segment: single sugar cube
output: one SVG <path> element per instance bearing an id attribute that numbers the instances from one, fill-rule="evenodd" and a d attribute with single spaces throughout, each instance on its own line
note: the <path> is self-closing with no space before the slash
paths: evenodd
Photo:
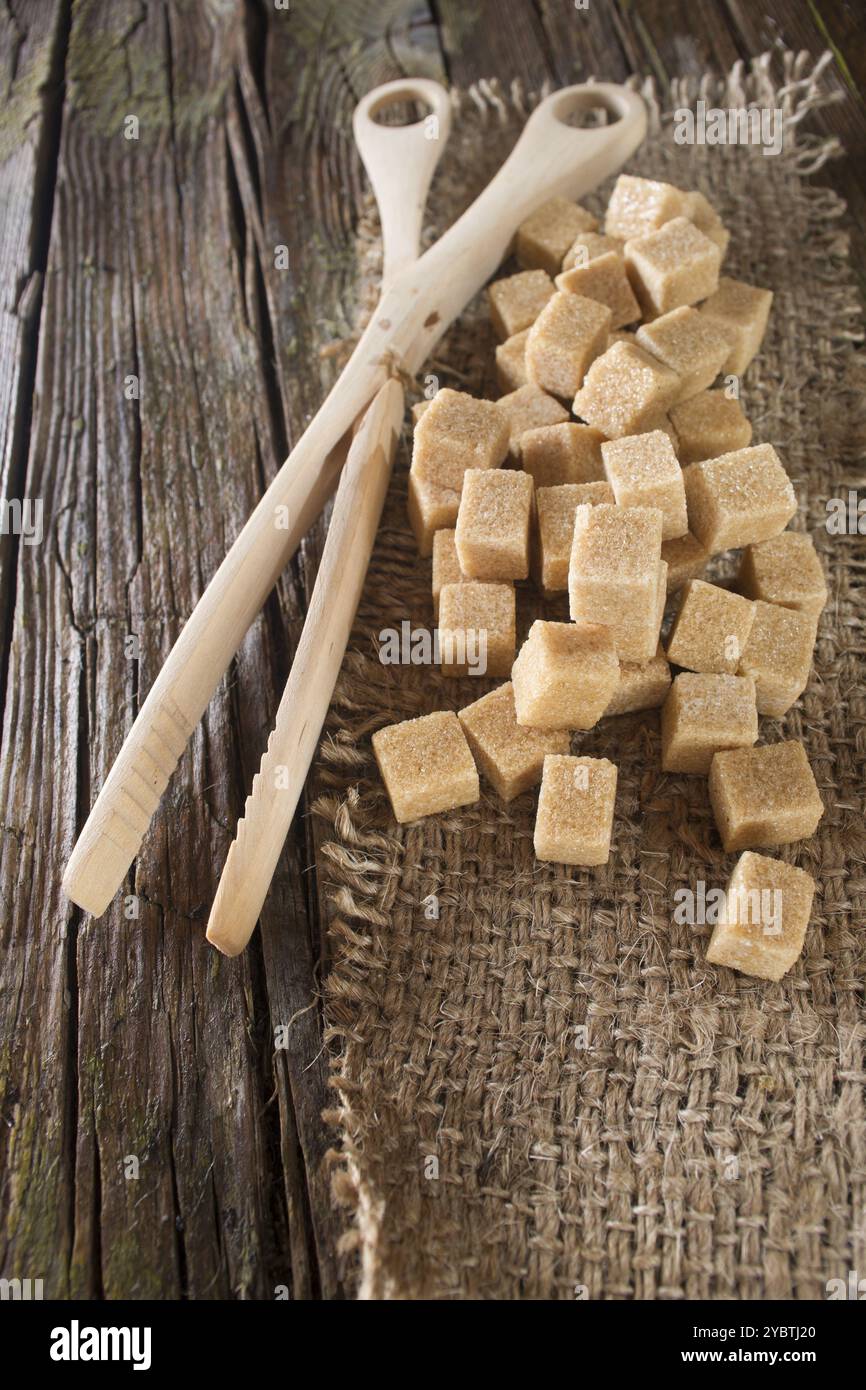
<path id="1" fill-rule="evenodd" d="M 755 605 L 738 595 L 712 584 L 692 579 L 683 588 L 680 606 L 668 639 L 667 658 L 676 665 L 698 672 L 737 674 L 755 616 Z"/>
<path id="2" fill-rule="evenodd" d="M 587 265 L 593 259 L 611 252 L 622 256 L 625 244 L 623 239 L 592 232 L 583 232 L 577 236 L 562 262 L 562 270 L 567 271 L 577 266 Z"/>
<path id="3" fill-rule="evenodd" d="M 691 191 L 686 194 L 686 207 L 684 213 L 702 232 L 719 246 L 723 259 L 730 240 L 730 234 L 723 224 L 716 210 L 705 196 L 697 191 Z"/>
<path id="4" fill-rule="evenodd" d="M 534 854 L 541 861 L 583 866 L 606 864 L 609 858 L 618 769 L 610 760 L 549 754 L 545 757 L 534 832 Z"/>
<path id="5" fill-rule="evenodd" d="M 544 270 L 527 270 L 494 282 L 487 289 L 491 318 L 496 335 L 503 341 L 530 327 L 547 302 L 555 292 L 553 281 Z"/>
<path id="6" fill-rule="evenodd" d="M 512 392 L 527 384 L 525 360 L 525 348 L 529 330 L 525 329 L 497 345 L 495 352 L 495 364 L 498 388 L 503 393 Z"/>
<path id="7" fill-rule="evenodd" d="M 585 209 L 563 198 L 556 197 L 546 202 L 521 224 L 517 231 L 515 248 L 517 261 L 523 269 L 541 268 L 553 276 L 557 274 L 565 256 L 578 234 L 595 231 L 598 225 L 597 219 Z"/>
<path id="8" fill-rule="evenodd" d="M 825 810 L 802 742 L 792 740 L 759 747 L 724 750 L 715 754 L 710 768 L 708 790 L 715 821 L 726 853 L 749 848 L 770 848 L 812 837 Z"/>
<path id="9" fill-rule="evenodd" d="M 752 286 L 728 277 L 721 277 L 717 288 L 700 308 L 702 315 L 722 329 L 728 336 L 730 351 L 723 367 L 724 372 L 741 376 L 759 351 L 765 333 L 773 298 L 772 291 Z"/>
<path id="10" fill-rule="evenodd" d="M 527 728 L 517 723 L 513 687 L 510 681 L 493 690 L 459 712 L 458 717 L 479 770 L 503 800 L 510 801 L 540 782 L 545 754 L 568 754 L 571 736 L 565 731 Z"/>
<path id="11" fill-rule="evenodd" d="M 660 430 L 603 442 L 600 448 L 605 472 L 619 506 L 657 508 L 662 512 L 662 541 L 684 535 L 688 529 L 685 491 L 682 471 L 669 438 Z"/>
<path id="12" fill-rule="evenodd" d="M 774 448 L 768 444 L 760 444 L 688 466 L 683 471 L 690 530 L 713 554 L 768 539 L 784 530 L 797 508 L 796 498 L 789 478 Z"/>
<path id="13" fill-rule="evenodd" d="M 609 703 L 604 712 L 605 717 L 637 712 L 662 706 L 666 698 L 672 682 L 670 666 L 659 643 L 655 656 L 645 663 L 621 662 L 619 682 Z"/>
<path id="14" fill-rule="evenodd" d="M 407 506 L 409 521 L 421 556 L 425 558 L 431 555 L 436 532 L 441 529 L 455 527 L 460 499 L 460 491 L 425 482 L 410 470 L 408 481 Z"/>
<path id="15" fill-rule="evenodd" d="M 678 456 L 683 466 L 747 448 L 752 438 L 752 425 L 744 414 L 738 399 L 729 397 L 724 389 L 700 393 L 671 407 L 670 416 L 678 438 Z"/>
<path id="16" fill-rule="evenodd" d="M 610 329 L 616 329 L 636 321 L 641 317 L 640 308 L 627 277 L 625 262 L 622 256 L 614 252 L 609 252 L 587 261 L 586 265 L 576 265 L 557 276 L 555 282 L 558 290 L 597 301 L 608 308 L 611 314 Z"/>
<path id="17" fill-rule="evenodd" d="M 434 615 L 438 618 L 441 589 L 448 584 L 458 584 L 465 581 L 457 556 L 454 529 L 441 529 L 434 534 L 432 545 L 432 591 Z"/>
<path id="18" fill-rule="evenodd" d="M 680 379 L 679 401 L 696 396 L 710 386 L 719 373 L 729 353 L 728 339 L 718 327 L 702 318 L 697 309 L 683 305 L 638 328 L 636 334 L 638 344 L 676 372 Z"/>
<path id="19" fill-rule="evenodd" d="M 707 952 L 707 961 L 761 979 L 779 981 L 801 955 L 811 914 L 815 885 L 811 876 L 803 870 L 779 860 L 747 851 L 739 858 L 727 887 L 725 907 L 714 929 Z"/>
<path id="20" fill-rule="evenodd" d="M 455 543 L 461 569 L 469 579 L 506 580 L 527 578 L 529 569 L 529 535 L 533 496 L 533 480 L 527 473 L 511 470 L 466 470 L 456 525 Z"/>
<path id="21" fill-rule="evenodd" d="M 679 389 L 679 377 L 635 343 L 617 341 L 592 363 L 573 403 L 574 414 L 599 430 L 609 439 L 641 433 L 644 429 L 655 428 L 658 416 L 666 412 L 677 396 Z"/>
<path id="22" fill-rule="evenodd" d="M 710 552 L 688 531 L 685 535 L 663 542 L 661 551 L 662 559 L 667 565 L 667 591 L 669 595 L 679 590 L 688 580 L 701 577 L 710 559 Z"/>
<path id="23" fill-rule="evenodd" d="M 575 622 L 603 623 L 611 629 L 620 661 L 648 661 L 656 650 L 666 587 L 661 562 L 662 512 L 656 508 L 632 508 L 602 504 L 591 506 L 583 503 L 576 508 L 569 571 L 570 615 Z"/>
<path id="24" fill-rule="evenodd" d="M 619 664 L 610 629 L 594 624 L 553 622 L 536 620 L 513 665 L 512 678 L 518 723 L 529 727 L 555 729 L 588 729 L 597 723 L 610 701 L 619 679 Z"/>
<path id="25" fill-rule="evenodd" d="M 516 611 L 514 589 L 510 583 L 461 582 L 444 585 L 440 595 L 438 626 L 440 658 L 442 674 L 449 677 L 474 676 L 500 677 L 509 675 L 515 658 L 516 638 Z"/>
<path id="26" fill-rule="evenodd" d="M 571 422 L 564 422 L 559 424 L 544 426 L 525 432 L 520 439 L 522 468 L 533 477 L 536 487 L 550 487 L 568 483 L 581 483 L 603 480 L 604 474 L 601 451 L 602 435 L 592 427 Z"/>
<path id="27" fill-rule="evenodd" d="M 760 714 L 779 718 L 783 716 L 806 688 L 810 675 L 816 632 L 816 621 L 812 615 L 761 601 L 755 601 L 755 617 L 739 667 L 740 673 L 754 678 L 757 694 L 757 707 Z"/>
<path id="28" fill-rule="evenodd" d="M 568 484 L 538 488 L 536 495 L 537 528 L 531 556 L 531 571 L 536 584 L 546 595 L 567 590 L 576 508 L 582 504 L 595 505 L 599 503 L 615 504 L 612 488 L 607 482 L 598 481 L 581 484 Z"/>
<path id="29" fill-rule="evenodd" d="M 521 458 L 523 437 L 527 432 L 544 426 L 560 424 L 569 421 L 569 412 L 559 401 L 535 385 L 529 383 L 498 399 L 495 405 L 507 422 L 509 433 L 509 448 L 512 461 L 519 462 Z"/>
<path id="30" fill-rule="evenodd" d="M 441 387 L 414 428 L 412 470 L 418 478 L 445 488 L 460 489 L 465 468 L 484 469 L 498 468 L 508 454 L 509 442 L 508 427 L 495 403 L 474 398 L 464 392 Z"/>
<path id="31" fill-rule="evenodd" d="M 571 400 L 580 386 L 591 362 L 606 350 L 612 312 L 605 305 L 579 295 L 558 291 L 546 304 L 529 330 L 525 353 L 526 370 L 529 381 L 556 396 Z"/>
<path id="32" fill-rule="evenodd" d="M 457 716 L 452 711 L 442 711 L 386 727 L 372 736 L 373 751 L 391 803 L 395 818 L 400 824 L 476 802 L 480 795 L 478 776 L 469 746 Z"/>
<path id="33" fill-rule="evenodd" d="M 675 678 L 662 709 L 661 726 L 663 771 L 707 775 L 713 756 L 719 749 L 754 745 L 758 732 L 755 686 L 751 678 L 735 675 L 682 672 Z"/>
<path id="34" fill-rule="evenodd" d="M 806 614 L 817 621 L 827 602 L 827 587 L 821 563 L 810 536 L 797 532 L 785 531 L 774 538 L 746 547 L 743 553 L 738 579 L 739 589 L 747 597 L 793 609 Z"/>
<path id="35" fill-rule="evenodd" d="M 664 182 L 627 175 L 619 175 L 608 205 L 605 221 L 605 234 L 626 240 L 644 235 L 657 230 L 670 220 L 686 215 L 689 195 L 674 186 Z"/>
<path id="36" fill-rule="evenodd" d="M 712 295 L 718 287 L 721 249 L 686 218 L 678 217 L 666 223 L 657 231 L 626 241 L 625 258 L 630 279 L 637 298 L 646 316 L 660 315 L 683 305 L 691 305 Z"/>

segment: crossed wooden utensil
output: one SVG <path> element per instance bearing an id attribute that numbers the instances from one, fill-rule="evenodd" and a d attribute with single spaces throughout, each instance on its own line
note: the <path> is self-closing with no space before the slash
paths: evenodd
<path id="1" fill-rule="evenodd" d="M 354 620 L 386 493 L 405 408 L 401 374 L 414 376 L 442 336 L 504 259 L 519 223 L 550 197 L 581 198 L 623 165 L 644 138 L 647 114 L 639 96 L 623 86 L 591 83 L 561 89 L 536 106 L 508 158 L 474 203 L 422 257 L 418 256 L 423 214 L 430 182 L 450 132 L 451 100 L 442 86 L 428 79 L 405 79 L 379 86 L 360 100 L 353 117 L 354 136 L 379 207 L 384 249 L 383 280 L 379 305 L 333 389 L 275 477 L 205 590 L 146 697 L 72 851 L 62 882 L 66 894 L 85 911 L 101 916 L 122 883 L 185 746 L 248 630 L 290 558 L 339 480 L 324 551 L 298 648 L 265 751 L 225 864 L 210 915 L 207 939 L 229 956 L 243 951 L 259 918 L 316 747 Z M 386 125 L 375 119 L 387 107 L 400 102 L 420 102 L 432 115 L 408 126 Z M 583 127 L 569 123 L 602 108 L 609 124 Z"/>

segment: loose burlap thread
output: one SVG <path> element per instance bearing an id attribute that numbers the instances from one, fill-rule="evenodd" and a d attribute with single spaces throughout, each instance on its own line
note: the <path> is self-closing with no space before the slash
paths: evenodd
<path id="1" fill-rule="evenodd" d="M 776 291 L 770 327 L 759 359 L 744 377 L 743 402 L 759 440 L 780 450 L 801 504 L 793 526 L 812 532 L 831 588 L 808 690 L 783 720 L 761 719 L 760 742 L 802 738 L 827 808 L 816 837 L 773 853 L 812 872 L 819 885 L 803 957 L 781 983 L 764 983 L 706 963 L 710 926 L 674 921 L 676 889 L 724 886 L 736 857 L 722 854 L 702 778 L 661 774 L 657 711 L 609 720 L 573 740 L 574 751 L 610 757 L 620 769 L 610 864 L 586 871 L 535 862 L 532 843 L 536 793 L 504 805 L 483 783 L 480 804 L 402 828 L 395 824 L 372 757 L 370 734 L 383 725 L 438 709 L 459 709 L 497 682 L 444 679 L 430 667 L 382 665 L 377 637 L 384 628 L 433 627 L 429 561 L 419 561 L 406 518 L 407 427 L 357 618 L 315 766 L 315 812 L 326 830 L 317 869 L 329 911 L 330 971 L 323 986 L 335 1101 L 335 1192 L 347 1209 L 346 1272 L 362 1298 L 823 1299 L 828 1280 L 866 1269 L 863 978 L 864 840 L 859 767 L 864 747 L 862 540 L 826 530 L 826 500 L 857 486 L 856 459 L 866 433 L 854 345 L 862 332 L 837 195 L 810 181 L 837 146 L 806 133 L 809 109 L 821 103 L 820 65 L 784 52 L 700 85 L 680 81 L 660 100 L 645 82 L 652 130 L 628 169 L 706 192 L 733 233 L 726 272 Z M 515 139 L 532 100 L 485 82 L 455 100 L 455 128 L 430 198 L 427 238 L 439 235 L 487 182 Z M 676 145 L 669 112 L 700 97 L 725 108 L 753 101 L 785 111 L 785 150 L 772 158 L 755 148 Z M 481 297 L 451 331 L 428 370 L 444 383 L 494 397 L 492 335 Z M 373 213 L 359 231 L 361 302 L 373 297 L 381 252 Z M 518 598 L 518 640 L 544 608 L 528 586 Z M 609 185 L 586 201 L 599 213 Z"/>

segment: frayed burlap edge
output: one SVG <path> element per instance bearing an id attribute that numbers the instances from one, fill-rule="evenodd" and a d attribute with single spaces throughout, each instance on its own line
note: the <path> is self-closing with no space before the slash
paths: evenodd
<path id="1" fill-rule="evenodd" d="M 360 1298 L 464 1295 L 459 1276 L 438 1280 L 435 1272 L 413 1282 L 413 1262 L 401 1270 L 384 1236 L 388 1215 L 385 1195 L 369 1172 L 355 1103 L 361 1087 L 375 1087 L 375 1076 L 363 1076 L 365 1035 L 353 1022 L 373 993 L 368 985 L 388 969 L 387 951 L 382 948 L 400 886 L 405 838 L 382 811 L 382 802 L 358 789 L 372 779 L 369 735 L 393 717 L 383 708 L 381 670 L 371 649 L 371 636 L 379 627 L 376 603 L 363 603 L 338 685 L 316 769 L 318 795 L 313 808 L 331 836 L 322 846 L 317 870 L 332 912 L 328 927 L 334 963 L 325 984 L 327 1041 L 332 1050 L 332 1082 L 339 1102 L 326 1118 L 339 1130 L 340 1145 L 333 1155 L 335 1196 L 347 1209 L 349 1224 L 342 1244 L 350 1271 L 356 1268 Z M 676 107 L 691 105 L 698 96 L 725 107 L 752 101 L 783 108 L 786 126 L 786 148 L 779 157 L 791 177 L 806 179 L 841 151 L 837 139 L 811 136 L 802 127 L 810 111 L 835 99 L 821 91 L 820 78 L 832 56 L 828 53 L 813 65 L 806 54 L 763 54 L 746 68 L 741 62 L 723 79 L 676 80 L 661 105 L 653 80 L 631 79 L 648 104 L 651 131 L 644 156 Z M 822 291 L 827 313 L 820 331 L 831 342 L 831 355 L 845 354 L 845 365 L 826 397 L 827 414 L 815 422 L 815 437 L 839 441 L 842 475 L 854 466 L 851 425 L 840 438 L 840 416 L 859 411 L 858 434 L 864 433 L 861 387 L 850 363 L 850 345 L 861 337 L 860 310 L 850 277 L 834 268 L 847 252 L 847 240 L 838 223 L 844 207 L 830 190 L 804 187 L 811 231 L 828 263 Z M 506 92 L 494 81 L 481 81 L 465 93 L 454 93 L 457 130 L 464 119 L 494 127 L 518 126 L 546 90 L 526 95 L 517 82 Z M 375 298 L 381 254 L 374 209 L 359 230 L 360 327 Z M 411 537 L 386 524 L 378 549 L 377 585 L 417 564 Z M 399 718 L 425 713 L 432 707 L 430 692 L 412 671 L 400 684 Z M 697 1296 L 695 1282 L 675 1274 L 656 1285 L 655 1297 Z M 592 1296 L 650 1296 L 637 1277 L 628 1289 L 613 1280 L 592 1291 Z M 765 1296 L 788 1296 L 766 1275 L 767 1260 L 761 1272 L 751 1271 L 751 1284 Z M 807 499 L 801 523 L 813 529 L 819 522 L 820 496 Z M 501 1289 L 487 1289 L 488 1296 L 513 1296 L 521 1281 L 504 1274 Z M 722 1278 L 715 1297 L 743 1296 L 743 1284 Z M 561 1296 L 558 1286 L 531 1285 L 528 1296 Z M 458 385 L 462 372 L 447 355 L 447 340 L 440 353 Z M 632 167 L 660 175 L 640 153 Z M 781 63 L 781 79 L 771 75 Z M 756 420 L 756 439 L 764 437 Z"/>

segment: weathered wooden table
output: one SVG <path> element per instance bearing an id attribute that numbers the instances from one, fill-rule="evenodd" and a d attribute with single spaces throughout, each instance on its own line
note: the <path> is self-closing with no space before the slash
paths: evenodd
<path id="1" fill-rule="evenodd" d="M 866 122 L 857 83 L 866 70 L 866 43 L 856 4 L 676 0 L 531 3 L 349 4 L 96 0 L 9 0 L 0 17 L 3 105 L 0 121 L 0 460 L 4 505 L 0 555 L 2 735 L 2 976 L 0 980 L 0 1274 L 44 1281 L 45 1297 L 338 1297 L 345 1293 L 335 1252 L 341 1224 L 330 1202 L 322 1110 L 330 1100 L 316 989 L 325 958 L 311 821 L 301 805 L 261 927 L 247 955 L 227 963 L 203 944 L 203 929 L 217 878 L 292 657 L 325 531 L 315 528 L 247 640 L 181 764 L 127 886 L 100 922 L 73 910 L 58 889 L 63 863 L 126 729 L 189 611 L 264 487 L 336 375 L 329 346 L 351 329 L 355 266 L 351 239 L 364 182 L 349 130 L 352 106 L 368 87 L 411 70 L 465 86 L 483 76 L 526 85 L 721 70 L 780 41 L 813 53 L 836 49 L 835 83 L 850 99 L 817 115 L 818 124 L 862 152 Z M 850 159 L 821 172 L 848 198 L 861 242 L 866 196 Z"/>

